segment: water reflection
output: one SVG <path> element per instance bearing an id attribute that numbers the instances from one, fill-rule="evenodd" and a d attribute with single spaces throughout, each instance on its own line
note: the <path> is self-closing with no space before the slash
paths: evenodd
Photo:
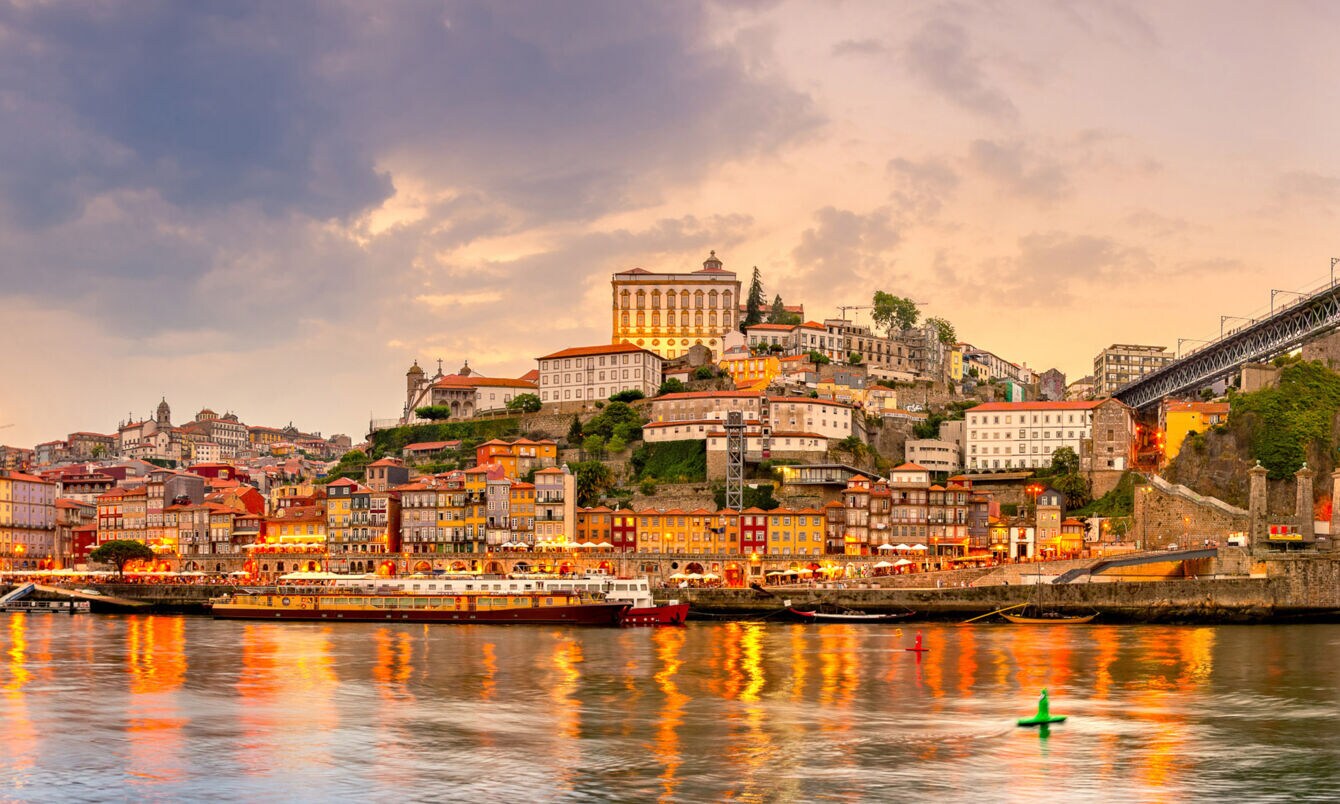
<path id="1" fill-rule="evenodd" d="M 41 618 L 14 614 L 0 628 L 3 787 L 14 798 L 56 778 L 87 778 L 95 790 L 123 790 L 129 779 L 139 799 L 393 799 L 401 789 L 440 790 L 443 798 L 807 801 L 1056 797 L 1149 800 L 1202 797 L 1239 800 L 1303 789 L 1319 799 L 1340 797 L 1328 730 L 1336 717 L 1340 683 L 1333 673 L 1340 627 L 1227 628 L 922 626 L 927 654 L 908 653 L 916 631 L 846 625 L 712 624 L 649 630 L 242 624 L 175 618 Z M 1046 738 L 1014 727 L 1014 719 L 1032 713 L 1042 687 L 1050 689 L 1054 711 L 1072 718 Z M 96 739 L 68 738 L 75 717 Z"/>

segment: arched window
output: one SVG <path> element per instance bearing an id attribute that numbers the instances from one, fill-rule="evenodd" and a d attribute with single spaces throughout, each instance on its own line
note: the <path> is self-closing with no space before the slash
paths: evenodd
<path id="1" fill-rule="evenodd" d="M 729 291 L 725 291 L 723 294 L 723 299 L 722 304 L 723 308 L 728 310 L 732 309 L 732 293 Z"/>
<path id="2" fill-rule="evenodd" d="M 717 308 L 718 302 L 718 292 L 715 290 L 713 290 L 708 294 L 709 308 L 713 309 Z"/>
<path id="3" fill-rule="evenodd" d="M 690 306 L 689 293 L 686 289 L 685 291 L 681 291 L 680 296 L 681 308 L 687 308 Z"/>
<path id="4" fill-rule="evenodd" d="M 676 306 L 676 294 L 673 290 L 666 293 L 666 307 L 673 310 Z"/>
<path id="5" fill-rule="evenodd" d="M 639 309 L 636 314 L 636 320 L 638 329 L 644 326 L 645 313 Z"/>
<path id="6" fill-rule="evenodd" d="M 651 305 L 652 309 L 659 309 L 661 305 L 661 293 L 659 289 L 654 289 L 651 294 Z"/>
<path id="7" fill-rule="evenodd" d="M 654 307 L 651 316 L 651 323 L 653 327 L 660 327 L 660 311 Z M 653 298 L 654 303 L 658 301 L 657 299 Z"/>
<path id="8" fill-rule="evenodd" d="M 717 313 L 714 309 L 709 312 L 709 326 L 715 329 L 717 326 Z"/>
<path id="9" fill-rule="evenodd" d="M 620 293 L 620 307 L 623 309 L 630 309 L 630 292 L 626 289 Z"/>
<path id="10" fill-rule="evenodd" d="M 621 326 L 626 329 L 630 323 L 630 318 L 629 313 L 625 311 L 621 313 Z"/>
<path id="11" fill-rule="evenodd" d="M 686 309 L 681 312 L 681 318 L 680 323 L 681 327 L 689 327 L 689 313 Z"/>
<path id="12" fill-rule="evenodd" d="M 646 296 L 645 291 L 639 290 L 636 295 L 636 308 L 640 310 L 645 308 Z"/>
<path id="13" fill-rule="evenodd" d="M 694 307 L 701 310 L 704 306 L 704 293 L 700 290 L 695 292 L 694 297 Z"/>
<path id="14" fill-rule="evenodd" d="M 703 314 L 701 310 L 695 311 L 695 320 L 694 322 L 696 327 L 701 328 L 703 325 Z"/>

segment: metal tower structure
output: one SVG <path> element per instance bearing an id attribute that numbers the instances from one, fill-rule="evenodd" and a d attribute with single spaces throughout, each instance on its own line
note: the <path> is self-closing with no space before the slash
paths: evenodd
<path id="1" fill-rule="evenodd" d="M 745 424 L 743 411 L 728 411 L 725 425 L 727 454 L 725 496 L 726 508 L 737 512 L 743 509 L 743 496 L 745 452 Z"/>

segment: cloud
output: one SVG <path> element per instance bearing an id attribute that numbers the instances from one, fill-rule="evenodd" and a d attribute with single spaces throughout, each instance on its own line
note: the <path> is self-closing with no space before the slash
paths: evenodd
<path id="1" fill-rule="evenodd" d="M 1007 195 L 1037 203 L 1044 206 L 1053 204 L 1069 195 L 1071 191 L 1071 183 L 1066 167 L 1052 156 L 1035 152 L 1021 141 L 1001 142 L 979 139 L 972 142 L 969 149 L 969 162 L 978 171 L 994 182 Z"/>
<path id="2" fill-rule="evenodd" d="M 1327 215 L 1334 214 L 1336 205 L 1340 200 L 1340 177 L 1309 171 L 1296 170 L 1283 173 L 1276 179 L 1273 197 L 1274 205 L 1273 212 L 1295 211 L 1301 208 L 1322 210 Z"/>
<path id="3" fill-rule="evenodd" d="M 988 82 L 981 58 L 973 53 L 967 31 L 961 25 L 942 19 L 932 19 L 925 23 L 907 42 L 902 53 L 904 65 L 911 75 L 928 88 L 964 109 L 998 121 L 1011 122 L 1018 118 L 1018 110 L 1006 94 Z"/>
<path id="4" fill-rule="evenodd" d="M 993 289 L 996 299 L 1020 307 L 1051 307 L 1078 302 L 1080 287 L 1095 288 L 1128 282 L 1146 281 L 1155 269 L 1155 262 L 1143 247 L 1125 245 L 1109 237 L 1053 232 L 1027 234 L 1017 240 L 1017 253 L 1009 258 L 987 260 L 980 274 L 980 290 Z"/>
<path id="5" fill-rule="evenodd" d="M 888 48 L 878 39 L 849 39 L 838 42 L 831 48 L 831 54 L 835 56 L 855 56 L 882 55 L 888 52 Z"/>
<path id="6" fill-rule="evenodd" d="M 864 214 L 829 206 L 814 212 L 814 225 L 804 231 L 790 256 L 800 276 L 791 283 L 799 286 L 804 298 L 821 298 L 852 301 L 866 298 L 873 287 L 889 289 L 902 278 L 893 272 L 894 260 L 891 253 L 901 242 L 901 233 L 895 228 L 890 208 L 883 207 Z"/>
<path id="7" fill-rule="evenodd" d="M 309 322 L 396 308 L 416 296 L 493 293 L 484 265 L 463 278 L 454 252 L 470 242 L 548 230 L 561 253 L 565 229 L 660 202 L 666 188 L 693 181 L 727 162 L 775 152 L 805 137 L 822 121 L 809 97 L 785 84 L 759 44 L 746 56 L 710 36 L 709 10 L 665 5 L 450 2 L 380 5 L 295 2 L 210 5 L 112 1 L 82 10 L 48 4 L 0 4 L 0 237 L 8 256 L 0 265 L 4 295 L 74 310 L 129 337 L 230 331 L 233 348 L 290 337 Z M 396 175 L 410 178 L 420 194 L 412 203 L 397 196 Z M 565 282 L 590 270 L 575 263 L 561 270 Z"/>
<path id="8" fill-rule="evenodd" d="M 886 166 L 886 173 L 895 186 L 890 195 L 897 208 L 909 221 L 918 222 L 936 217 L 946 202 L 951 199 L 961 179 L 958 174 L 945 160 L 929 159 L 918 162 L 899 157 L 889 160 Z"/>

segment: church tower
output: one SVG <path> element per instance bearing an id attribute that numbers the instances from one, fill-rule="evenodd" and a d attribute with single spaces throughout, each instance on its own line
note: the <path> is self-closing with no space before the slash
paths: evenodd
<path id="1" fill-rule="evenodd" d="M 162 430 L 171 428 L 170 415 L 170 407 L 163 396 L 157 408 L 155 419 L 158 429 Z"/>

